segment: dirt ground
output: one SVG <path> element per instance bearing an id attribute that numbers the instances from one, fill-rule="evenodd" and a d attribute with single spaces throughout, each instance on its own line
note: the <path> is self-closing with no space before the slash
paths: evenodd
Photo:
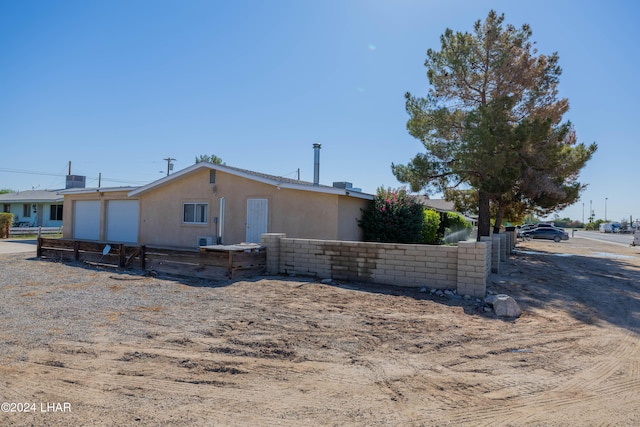
<path id="1" fill-rule="evenodd" d="M 512 295 L 524 311 L 518 319 L 499 319 L 479 301 L 436 296 L 426 292 L 350 283 L 328 285 L 304 278 L 267 277 L 249 281 L 210 284 L 179 279 L 132 276 L 109 270 L 37 260 L 25 255 L 0 255 L 0 319 L 4 324 L 0 332 L 0 402 L 14 403 L 12 411 L 0 413 L 0 425 L 64 426 L 68 425 L 321 426 L 625 426 L 640 425 L 640 249 L 576 238 L 560 243 L 533 241 L 518 244 L 518 251 L 490 278 L 489 291 Z M 30 270 L 29 279 L 7 275 L 8 264 Z"/>

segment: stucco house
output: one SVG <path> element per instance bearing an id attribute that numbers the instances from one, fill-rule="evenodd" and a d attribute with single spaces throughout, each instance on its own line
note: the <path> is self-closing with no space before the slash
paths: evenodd
<path id="1" fill-rule="evenodd" d="M 10 193 L 0 194 L 0 206 L 3 212 L 14 214 L 14 226 L 53 227 L 59 227 L 63 225 L 63 196 L 57 193 L 61 190 L 29 190 Z"/>
<path id="2" fill-rule="evenodd" d="M 373 199 L 373 195 L 363 193 L 345 183 L 329 186 L 270 175 L 223 165 L 201 162 L 141 187 L 94 188 L 72 189 L 61 191 L 64 196 L 64 237 L 69 238 L 134 243 L 173 247 L 194 247 L 211 244 L 233 244 L 243 242 L 259 242 L 261 233 L 282 232 L 291 237 L 342 240 L 361 240 L 361 231 L 356 221 L 361 217 L 361 210 Z"/>

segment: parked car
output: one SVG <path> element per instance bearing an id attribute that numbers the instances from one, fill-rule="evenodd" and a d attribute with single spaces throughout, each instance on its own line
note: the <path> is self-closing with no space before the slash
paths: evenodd
<path id="1" fill-rule="evenodd" d="M 524 225 L 516 227 L 517 237 L 521 238 L 526 232 L 531 230 L 535 228 L 535 225 L 531 224 L 524 224 Z"/>
<path id="2" fill-rule="evenodd" d="M 540 223 L 534 226 L 536 227 L 533 228 L 554 228 L 560 230 L 564 232 L 565 231 L 563 228 L 555 226 L 554 224 L 550 223 Z"/>
<path id="3" fill-rule="evenodd" d="M 537 227 L 533 229 L 523 232 L 523 236 L 526 238 L 539 239 L 543 239 L 554 240 L 555 242 L 559 242 L 562 240 L 569 240 L 569 234 L 563 230 L 559 229 L 555 227 Z"/>

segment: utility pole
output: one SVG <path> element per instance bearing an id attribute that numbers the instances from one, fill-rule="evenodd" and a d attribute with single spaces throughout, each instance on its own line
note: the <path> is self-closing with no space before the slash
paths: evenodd
<path id="1" fill-rule="evenodd" d="M 169 157 L 162 160 L 168 161 L 167 162 L 167 176 L 169 176 L 171 170 L 173 170 L 173 165 L 172 161 L 174 161 L 177 159 Z"/>

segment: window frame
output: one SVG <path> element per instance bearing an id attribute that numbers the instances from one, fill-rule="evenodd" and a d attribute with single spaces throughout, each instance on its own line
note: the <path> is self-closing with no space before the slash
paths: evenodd
<path id="1" fill-rule="evenodd" d="M 182 223 L 192 225 L 204 225 L 208 224 L 209 208 L 209 203 L 205 202 L 183 202 L 182 219 Z M 192 220 L 189 220 L 187 213 L 187 206 L 192 206 L 193 211 L 189 213 Z M 199 211 L 199 207 L 200 209 L 204 208 L 204 212 Z M 198 220 L 199 217 L 202 220 Z"/>
<path id="2" fill-rule="evenodd" d="M 51 204 L 50 207 L 50 211 L 49 220 L 54 221 L 62 221 L 63 219 L 63 204 Z"/>

